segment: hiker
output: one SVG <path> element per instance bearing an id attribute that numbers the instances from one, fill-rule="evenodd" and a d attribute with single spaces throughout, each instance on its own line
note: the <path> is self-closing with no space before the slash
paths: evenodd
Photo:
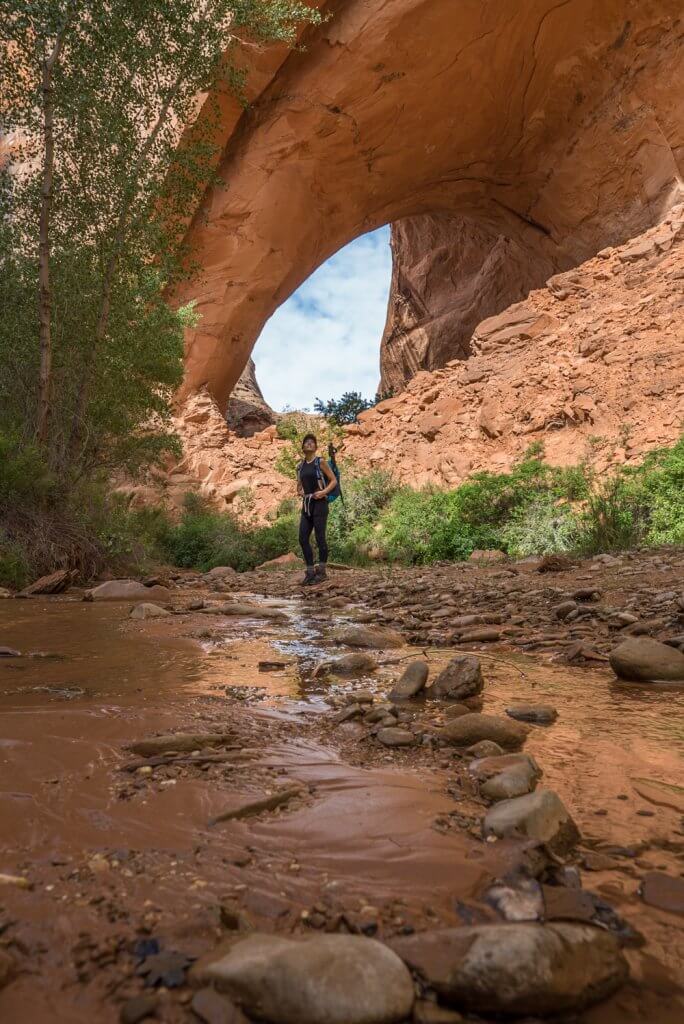
<path id="1" fill-rule="evenodd" d="M 328 513 L 329 498 L 335 490 L 339 493 L 339 482 L 326 460 L 316 455 L 318 445 L 317 438 L 311 433 L 303 437 L 302 446 L 304 457 L 297 470 L 297 490 L 302 499 L 302 506 L 299 529 L 299 540 L 306 564 L 306 573 L 303 581 L 304 585 L 311 585 L 325 580 L 328 551 L 326 532 Z M 318 567 L 314 567 L 314 558 L 310 538 L 313 529 L 319 557 Z"/>

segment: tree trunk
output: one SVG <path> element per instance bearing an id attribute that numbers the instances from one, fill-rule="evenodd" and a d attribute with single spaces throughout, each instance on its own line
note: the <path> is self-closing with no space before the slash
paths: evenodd
<path id="1" fill-rule="evenodd" d="M 50 227 L 54 173 L 54 96 L 53 73 L 60 54 L 73 9 L 71 7 L 58 34 L 51 54 L 43 59 L 41 71 L 41 82 L 43 122 L 43 144 L 44 148 L 42 174 L 39 226 L 39 343 L 40 357 L 38 387 L 38 403 L 36 425 L 36 436 L 41 445 L 47 444 L 51 406 L 52 364 L 52 296 L 50 274 L 51 243 L 50 238 Z"/>
<path id="2" fill-rule="evenodd" d="M 82 426 L 90 393 L 97 355 L 107 332 L 110 312 L 112 291 L 120 254 L 124 243 L 129 214 L 137 193 L 138 176 L 169 114 L 173 100 L 181 83 L 181 76 L 179 75 L 162 105 L 157 120 L 132 168 L 130 193 L 124 200 L 118 219 L 111 252 L 105 268 L 100 305 L 93 343 L 84 360 L 70 433 L 67 451 L 69 461 L 74 462 L 82 431 Z"/>
<path id="3" fill-rule="evenodd" d="M 47 442 L 50 411 L 50 399 L 52 372 L 52 350 L 51 331 L 52 301 L 50 277 L 50 219 L 54 170 L 54 143 L 53 130 L 54 100 L 52 82 L 52 66 L 48 60 L 44 60 L 42 68 L 42 89 L 44 149 L 39 228 L 39 335 L 40 355 L 37 420 L 36 432 L 38 441 L 43 445 Z"/>

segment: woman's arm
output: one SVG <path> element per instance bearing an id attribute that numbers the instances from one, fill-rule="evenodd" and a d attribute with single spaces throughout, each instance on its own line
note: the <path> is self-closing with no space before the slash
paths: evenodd
<path id="1" fill-rule="evenodd" d="M 320 463 L 321 470 L 328 481 L 327 486 L 323 489 L 315 492 L 314 498 L 319 499 L 327 496 L 337 485 L 337 479 L 331 469 L 326 460 L 322 459 L 321 458 Z"/>

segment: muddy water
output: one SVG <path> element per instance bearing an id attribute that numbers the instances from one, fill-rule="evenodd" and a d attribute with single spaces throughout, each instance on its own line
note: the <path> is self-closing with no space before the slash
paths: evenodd
<path id="1" fill-rule="evenodd" d="M 357 912 L 363 907 L 381 908 L 384 918 L 416 927 L 459 922 L 491 878 L 510 869 L 515 859 L 506 845 L 485 846 L 457 828 L 441 835 L 432 824 L 455 809 L 443 758 L 427 765 L 389 752 L 364 763 L 352 730 L 340 745 L 322 739 L 318 725 L 328 697 L 353 685 L 311 679 L 311 666 L 330 649 L 330 628 L 340 620 L 304 611 L 296 602 L 274 602 L 285 614 L 283 621 L 238 619 L 195 614 L 142 622 L 128 620 L 128 606 L 62 599 L 0 602 L 0 644 L 20 650 L 20 658 L 0 658 L 0 872 L 24 876 L 33 888 L 0 887 L 0 928 L 16 942 L 25 973 L 0 994 L 0 1020 L 67 1021 L 116 1020 L 122 997 L 138 992 L 127 944 L 145 931 L 194 956 L 203 952 L 222 935 L 217 907 L 224 901 L 238 904 L 259 927 L 288 931 L 315 906 Z M 534 729 L 527 746 L 545 770 L 544 784 L 558 790 L 578 821 L 589 848 L 622 847 L 617 864 L 592 874 L 591 885 L 647 936 L 647 952 L 630 953 L 635 978 L 652 992 L 645 1005 L 631 992 L 584 1018 L 637 1024 L 647 1007 L 654 1021 L 677 1020 L 663 1016 L 683 949 L 679 918 L 639 903 L 639 877 L 648 869 L 682 872 L 670 839 L 682 833 L 682 692 L 617 687 L 604 672 L 572 671 L 505 654 L 482 659 L 487 681 L 484 711 L 499 711 L 516 700 L 551 702 L 560 712 L 554 727 Z M 179 731 L 233 731 L 245 762 L 149 780 L 121 771 L 123 744 L 155 733 Z M 210 828 L 211 817 L 249 797 L 295 779 L 307 787 L 307 797 L 286 812 Z M 408 652 L 382 653 L 385 665 L 367 685 L 383 694 Z M 165 1003 L 164 1021 L 189 1020 L 181 1001 Z M 78 950 L 86 935 L 95 948 L 86 964 Z M 449 652 L 427 652 L 436 670 Z"/>

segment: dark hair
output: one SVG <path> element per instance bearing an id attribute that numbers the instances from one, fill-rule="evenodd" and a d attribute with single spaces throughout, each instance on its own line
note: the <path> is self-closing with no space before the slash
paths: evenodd
<path id="1" fill-rule="evenodd" d="M 302 440 L 302 448 L 308 440 L 313 440 L 314 444 L 318 447 L 317 437 L 312 433 L 307 433 Z"/>

